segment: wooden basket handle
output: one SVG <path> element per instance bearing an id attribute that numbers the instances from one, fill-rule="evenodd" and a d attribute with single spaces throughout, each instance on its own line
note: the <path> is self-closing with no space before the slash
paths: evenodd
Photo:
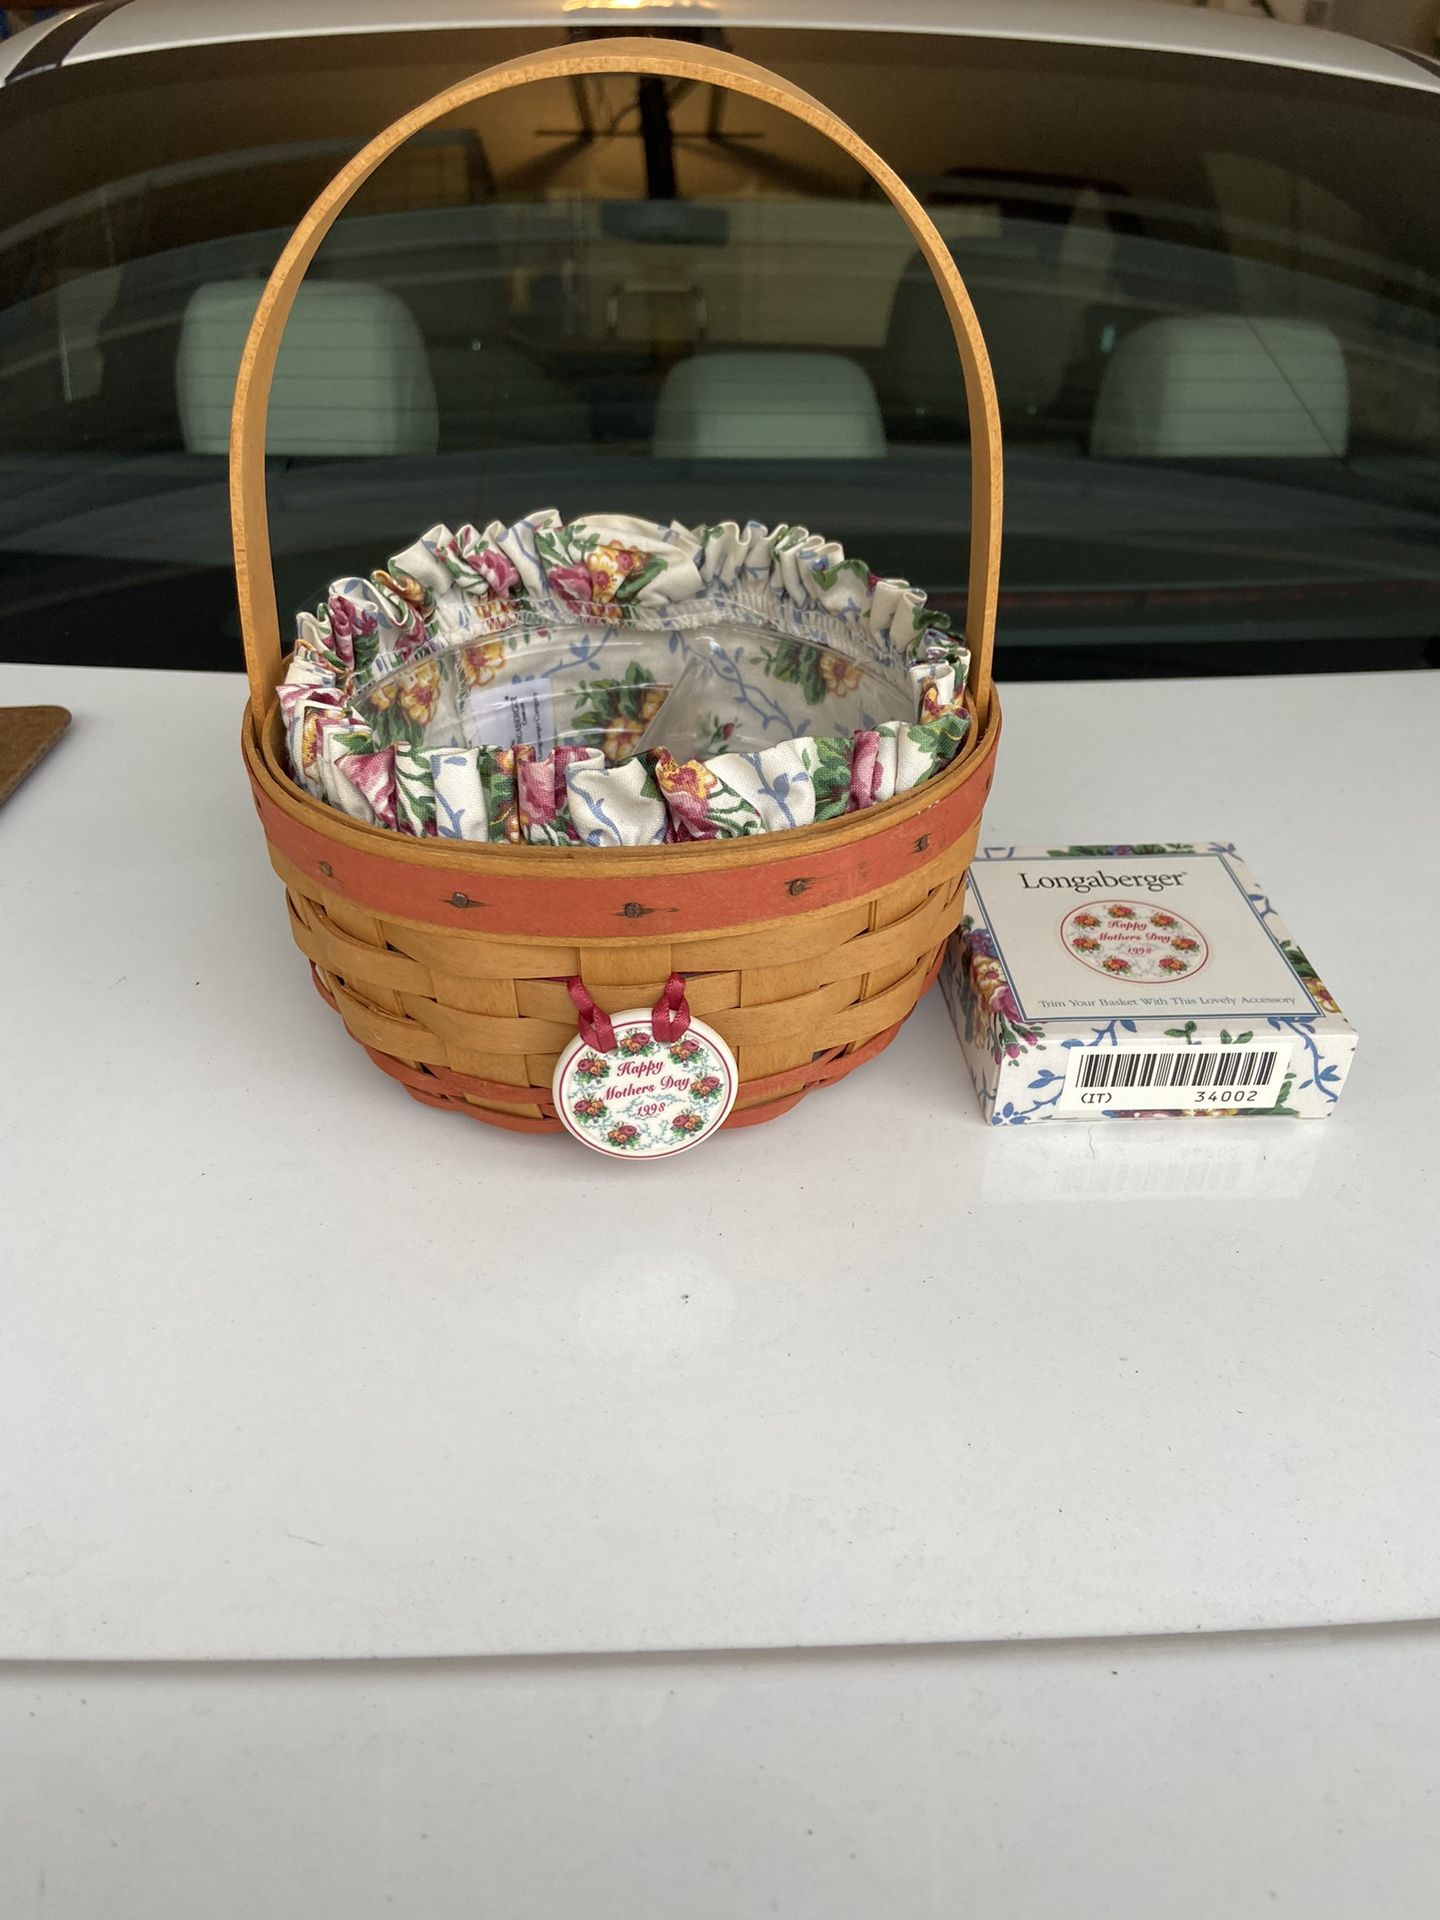
<path id="1" fill-rule="evenodd" d="M 722 87 L 770 105 L 824 134 L 855 159 L 889 198 L 913 237 L 941 293 L 962 362 L 971 432 L 972 476 L 966 639 L 972 653 L 971 683 L 981 723 L 988 719 L 998 580 L 1002 495 L 1000 426 L 993 376 L 975 311 L 944 241 L 916 198 L 887 164 L 843 121 L 806 93 L 760 66 L 719 51 L 654 38 L 602 40 L 523 56 L 465 79 L 403 115 L 361 149 L 329 183 L 298 223 L 261 295 L 243 350 L 232 411 L 229 482 L 235 565 L 251 707 L 257 727 L 263 723 L 280 677 L 283 648 L 273 578 L 265 483 L 265 432 L 269 397 L 280 341 L 304 272 L 339 213 L 364 181 L 411 136 L 464 105 L 533 82 L 620 73 L 682 79 Z"/>

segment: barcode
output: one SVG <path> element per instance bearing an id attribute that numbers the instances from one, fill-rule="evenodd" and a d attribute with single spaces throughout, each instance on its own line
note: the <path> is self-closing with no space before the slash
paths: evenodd
<path id="1" fill-rule="evenodd" d="M 1105 1052 L 1090 1053 L 1081 1059 L 1077 1085 L 1082 1088 L 1164 1089 L 1186 1087 L 1250 1088 L 1267 1084 L 1274 1075 L 1278 1057 L 1277 1050 L 1230 1051 Z"/>

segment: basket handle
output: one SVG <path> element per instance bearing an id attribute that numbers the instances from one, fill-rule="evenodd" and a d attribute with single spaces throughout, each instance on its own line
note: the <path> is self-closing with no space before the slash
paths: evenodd
<path id="1" fill-rule="evenodd" d="M 981 723 L 988 719 L 998 580 L 1002 497 L 1000 425 L 993 376 L 976 314 L 947 246 L 918 201 L 889 166 L 843 121 L 803 91 L 760 66 L 722 52 L 678 42 L 636 38 L 599 41 L 518 57 L 463 80 L 403 115 L 361 149 L 329 183 L 298 223 L 261 295 L 243 350 L 235 391 L 230 438 L 229 490 L 236 577 L 251 708 L 257 728 L 262 726 L 281 674 L 282 642 L 273 578 L 265 482 L 265 432 L 269 397 L 280 341 L 303 275 L 336 217 L 364 181 L 408 138 L 464 105 L 532 82 L 622 73 L 681 79 L 728 89 L 776 108 L 827 136 L 865 170 L 892 202 L 914 239 L 941 293 L 962 363 L 971 432 L 971 516 L 965 638 L 972 654 L 971 685 Z"/>

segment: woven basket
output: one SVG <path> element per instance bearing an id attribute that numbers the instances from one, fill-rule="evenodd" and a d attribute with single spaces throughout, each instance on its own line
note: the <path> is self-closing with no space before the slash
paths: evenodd
<path id="1" fill-rule="evenodd" d="M 242 748 L 273 865 L 286 886 L 292 930 L 321 991 L 371 1058 L 419 1100 L 519 1131 L 559 1130 L 549 1092 L 557 1056 L 576 1031 L 567 981 L 578 975 L 607 1012 L 655 1003 L 672 971 L 683 975 L 690 1009 L 722 1034 L 737 1055 L 742 1084 L 729 1126 L 769 1119 L 882 1050 L 924 992 L 962 912 L 964 883 L 991 780 L 1001 717 L 990 679 L 1000 537 L 1000 435 L 993 380 L 974 312 L 944 242 L 904 184 L 850 128 L 809 96 L 750 62 L 677 42 L 608 40 L 510 61 L 450 88 L 394 123 L 347 163 L 302 219 L 260 298 L 238 375 L 231 435 L 231 512 L 249 691 Z M 358 823 L 303 792 L 287 774 L 275 695 L 283 664 L 265 498 L 264 443 L 267 401 L 281 337 L 302 276 L 333 221 L 363 181 L 410 136 L 466 104 L 530 82 L 614 73 L 645 74 L 718 86 L 767 103 L 833 139 L 872 176 L 903 218 L 937 282 L 956 337 L 971 417 L 972 497 L 966 632 L 974 720 L 958 757 L 942 774 L 887 803 L 807 828 L 695 844 L 610 850 L 419 840 Z"/>

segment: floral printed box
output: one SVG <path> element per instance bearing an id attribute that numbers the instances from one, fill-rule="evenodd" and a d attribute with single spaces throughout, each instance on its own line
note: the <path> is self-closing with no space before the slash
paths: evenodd
<path id="1" fill-rule="evenodd" d="M 941 984 L 988 1122 L 1017 1126 L 1042 1120 L 1226 1116 L 1324 1117 L 1333 1111 L 1356 1048 L 1354 1031 L 1233 847 L 1218 842 L 1144 846 L 980 849 L 971 870 L 966 917 L 945 958 Z"/>

